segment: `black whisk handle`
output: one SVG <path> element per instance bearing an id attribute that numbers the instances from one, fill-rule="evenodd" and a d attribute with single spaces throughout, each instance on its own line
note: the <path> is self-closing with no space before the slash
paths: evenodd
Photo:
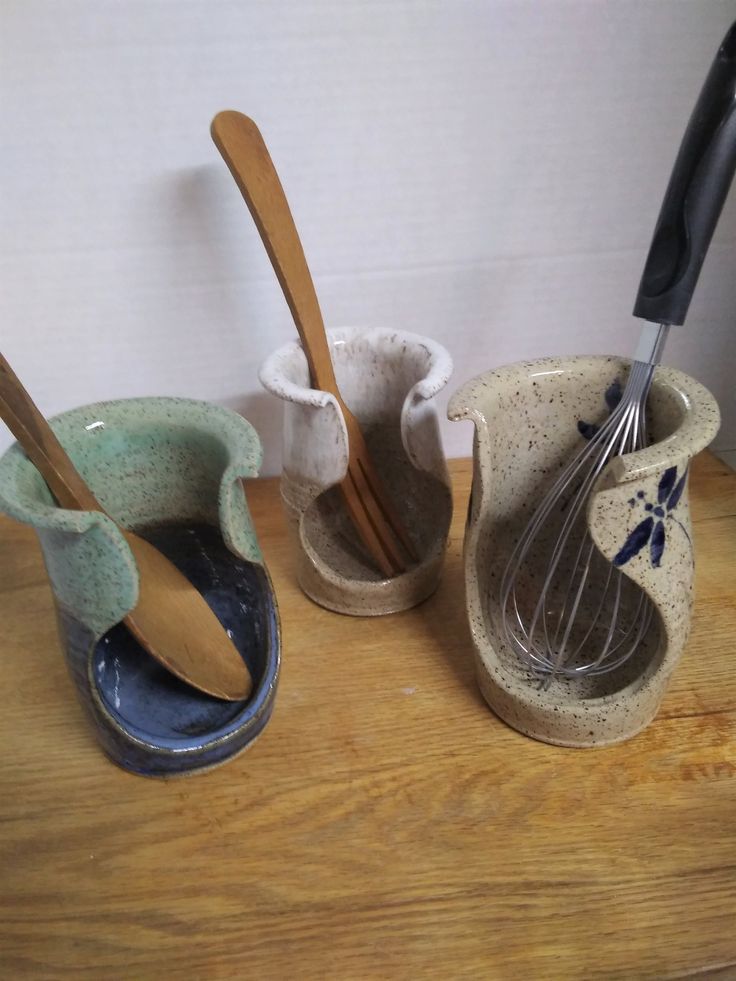
<path id="1" fill-rule="evenodd" d="M 664 198 L 636 299 L 634 315 L 654 322 L 675 325 L 683 323 L 715 228 L 736 168 L 736 22 L 721 43 L 685 131 Z"/>

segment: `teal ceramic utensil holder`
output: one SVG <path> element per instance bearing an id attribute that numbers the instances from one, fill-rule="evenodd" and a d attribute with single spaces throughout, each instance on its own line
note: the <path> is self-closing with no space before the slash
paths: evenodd
<path id="1" fill-rule="evenodd" d="M 124 768 L 148 775 L 171 775 L 215 766 L 242 750 L 262 731 L 273 709 L 280 663 L 280 634 L 276 601 L 246 503 L 242 478 L 256 477 L 261 459 L 260 440 L 249 422 L 227 409 L 191 400 L 168 398 L 145 398 L 93 404 L 62 414 L 50 424 L 111 519 L 101 513 L 59 509 L 43 480 L 16 443 L 0 460 L 0 508 L 13 518 L 33 526 L 39 538 L 54 595 L 61 643 L 77 693 L 106 754 Z M 174 562 L 203 594 L 245 659 L 255 683 L 250 698 L 241 702 L 225 702 L 193 689 L 166 671 L 138 645 L 121 623 L 137 602 L 138 576 L 133 557 L 115 521 L 147 538 Z"/>

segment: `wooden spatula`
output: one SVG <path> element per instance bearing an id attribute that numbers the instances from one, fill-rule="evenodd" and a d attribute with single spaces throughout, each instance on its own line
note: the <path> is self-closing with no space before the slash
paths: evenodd
<path id="1" fill-rule="evenodd" d="M 211 126 L 212 138 L 231 172 L 248 206 L 280 283 L 295 322 L 308 362 L 312 385 L 336 397 L 346 424 L 349 448 L 348 473 L 339 486 L 349 515 L 365 546 L 383 574 L 390 578 L 406 569 L 405 555 L 417 562 L 415 549 L 372 462 L 357 420 L 347 407 L 338 388 L 319 304 L 298 234 L 281 183 L 259 130 L 253 120 L 238 112 L 225 110 L 215 117 Z"/>
<path id="2" fill-rule="evenodd" d="M 133 554 L 139 573 L 139 597 L 137 605 L 124 621 L 141 645 L 170 671 L 189 684 L 207 693 L 226 700 L 239 700 L 247 698 L 252 688 L 251 678 L 243 659 L 222 625 L 200 594 L 184 575 L 152 545 L 137 535 L 121 527 L 121 531 Z M 74 466 L 48 423 L 35 405 L 4 357 L 0 353 L 0 415 L 43 477 L 62 508 L 105 512 Z"/>

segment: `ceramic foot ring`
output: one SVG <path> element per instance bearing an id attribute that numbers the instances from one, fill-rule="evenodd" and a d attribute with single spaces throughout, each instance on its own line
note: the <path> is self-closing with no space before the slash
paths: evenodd
<path id="1" fill-rule="evenodd" d="M 695 380 L 673 369 L 657 367 L 647 406 L 652 444 L 645 449 L 613 459 L 596 480 L 588 506 L 587 523 L 596 548 L 647 594 L 654 605 L 654 616 L 633 657 L 606 674 L 554 679 L 546 689 L 508 645 L 500 615 L 501 578 L 516 542 L 554 477 L 578 449 L 587 432 L 605 419 L 613 395 L 624 384 L 631 362 L 615 357 L 548 358 L 501 368 L 471 380 L 452 396 L 447 414 L 452 420 L 470 419 L 475 423 L 473 485 L 464 545 L 466 604 L 474 644 L 478 685 L 491 708 L 512 727 L 541 741 L 572 747 L 599 746 L 627 739 L 648 725 L 656 714 L 672 673 L 684 650 L 690 626 L 694 563 L 687 481 L 689 461 L 713 439 L 719 427 L 719 411 L 713 396 Z"/>
<path id="2" fill-rule="evenodd" d="M 329 394 L 311 388 L 306 359 L 298 341 L 275 351 L 262 365 L 259 375 L 264 387 L 284 401 L 283 470 L 281 492 L 296 556 L 298 582 L 305 593 L 322 607 L 345 614 L 378 615 L 410 608 L 430 596 L 439 583 L 452 511 L 450 483 L 442 448 L 434 396 L 444 387 L 452 371 L 451 357 L 439 344 L 414 334 L 384 329 L 343 328 L 328 332 L 338 385 L 349 408 L 356 415 L 373 460 L 421 559 L 401 575 L 386 580 L 374 567 L 348 521 L 335 487 L 346 474 L 348 458 L 346 429 L 336 400 Z"/>
<path id="3" fill-rule="evenodd" d="M 279 621 L 275 598 L 250 519 L 241 478 L 256 476 L 261 458 L 260 441 L 249 423 L 229 410 L 189 399 L 146 398 L 94 404 L 62 414 L 50 424 L 111 518 L 149 539 L 195 584 L 228 632 L 247 664 L 255 684 L 249 699 L 238 703 L 213 698 L 181 682 L 142 649 L 121 622 L 137 601 L 138 575 L 130 550 L 115 523 L 102 513 L 67 510 L 57 507 L 43 479 L 16 444 L 0 459 L 0 508 L 12 517 L 33 526 L 41 544 L 55 600 L 62 646 L 77 693 L 104 751 L 121 767 L 146 775 L 173 775 L 214 767 L 247 747 L 265 727 L 273 709 L 280 663 Z"/>

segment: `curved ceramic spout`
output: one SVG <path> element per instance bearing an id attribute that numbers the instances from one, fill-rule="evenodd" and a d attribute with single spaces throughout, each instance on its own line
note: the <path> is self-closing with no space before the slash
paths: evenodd
<path id="1" fill-rule="evenodd" d="M 683 646 L 688 634 L 692 595 L 690 572 L 695 564 L 688 496 L 688 479 L 690 461 L 709 444 L 718 432 L 721 418 L 717 404 L 706 388 L 682 373 L 665 367 L 657 370 L 657 388 L 651 397 L 653 411 L 668 414 L 671 420 L 669 434 L 663 439 L 643 449 L 612 460 L 597 481 L 588 504 L 587 517 L 591 537 L 601 552 L 647 593 L 660 611 L 666 609 L 664 624 L 671 640 L 669 650 Z"/>
<path id="2" fill-rule="evenodd" d="M 446 473 L 433 397 L 446 385 L 452 371 L 452 361 L 447 351 L 432 340 L 407 332 L 384 329 L 343 328 L 328 332 L 341 387 L 346 389 L 354 406 L 359 406 L 360 421 L 377 419 L 388 410 L 400 406 L 400 428 L 402 444 L 415 469 L 437 474 Z M 314 489 L 314 495 L 338 483 L 346 474 L 348 457 L 347 433 L 337 401 L 333 396 L 310 386 L 307 362 L 299 342 L 295 341 L 277 350 L 264 361 L 259 372 L 260 381 L 266 389 L 287 403 L 284 439 L 284 469 L 287 474 Z"/>

